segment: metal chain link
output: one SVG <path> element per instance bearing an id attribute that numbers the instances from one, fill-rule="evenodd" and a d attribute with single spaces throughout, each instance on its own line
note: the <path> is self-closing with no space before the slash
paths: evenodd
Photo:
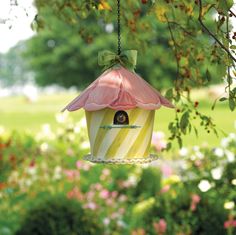
<path id="1" fill-rule="evenodd" d="M 117 29 L 118 43 L 117 45 L 118 47 L 117 52 L 119 56 L 121 53 L 121 31 L 120 16 L 120 0 L 117 0 Z"/>

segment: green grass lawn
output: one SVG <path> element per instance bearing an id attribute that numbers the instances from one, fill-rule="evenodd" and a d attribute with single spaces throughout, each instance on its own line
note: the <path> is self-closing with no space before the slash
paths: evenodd
<path id="1" fill-rule="evenodd" d="M 29 131 L 34 133 L 38 132 L 43 124 L 47 123 L 51 125 L 54 130 L 58 125 L 56 121 L 55 116 L 62 108 L 76 96 L 76 94 L 60 94 L 56 95 L 41 96 L 38 101 L 34 103 L 28 103 L 24 97 L 20 97 L 0 98 L 0 126 L 2 126 L 8 130 Z M 211 110 L 211 106 L 213 102 L 213 99 L 205 98 L 204 97 L 198 99 L 200 103 L 199 108 L 200 111 L 213 117 L 218 129 L 228 133 L 234 131 L 234 122 L 236 118 L 235 112 L 231 112 L 227 106 L 227 103 L 217 103 L 216 107 L 214 111 Z M 218 144 L 220 140 L 212 133 L 209 134 L 205 132 L 203 128 L 196 122 L 197 127 L 199 131 L 198 139 L 194 134 L 189 135 L 184 138 L 184 145 L 198 145 L 206 142 L 207 143 L 213 146 Z M 168 128 L 168 123 L 174 119 L 175 112 L 172 109 L 162 108 L 156 112 L 156 116 L 154 129 L 165 132 L 167 137 L 169 135 Z M 84 115 L 83 110 L 78 111 L 70 114 L 73 118 L 78 120 Z M 224 136 L 219 131 L 220 137 Z"/>

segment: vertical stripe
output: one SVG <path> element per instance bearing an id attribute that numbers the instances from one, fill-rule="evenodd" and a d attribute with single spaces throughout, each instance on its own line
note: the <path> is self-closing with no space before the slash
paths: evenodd
<path id="1" fill-rule="evenodd" d="M 112 143 L 109 147 L 105 154 L 105 155 L 107 159 L 115 157 L 117 151 L 122 143 L 129 132 L 130 131 L 132 131 L 132 129 L 126 128 L 122 129 L 120 129 L 118 133 Z M 137 108 L 133 110 L 132 109 L 129 115 L 130 120 L 130 124 L 133 124 L 137 118 L 141 111 L 141 109 Z"/>
<path id="2" fill-rule="evenodd" d="M 146 120 L 145 124 L 139 134 L 137 138 L 134 143 L 130 149 L 128 153 L 129 158 L 132 157 L 143 157 L 141 156 L 137 156 L 137 151 L 141 145 L 143 140 L 146 135 L 147 133 L 148 135 L 147 131 L 150 127 L 151 124 L 152 126 L 152 122 L 154 115 L 154 111 L 150 111 Z"/>
<path id="3" fill-rule="evenodd" d="M 94 147 L 93 150 L 92 154 L 95 156 L 97 156 L 99 148 L 105 136 L 106 135 L 107 135 L 110 130 L 102 128 L 100 128 L 101 125 L 105 125 L 112 124 L 114 115 L 114 111 L 109 109 L 106 109 L 104 113 L 103 118 L 99 126 L 99 129 L 96 135 L 95 141 L 93 147 Z"/>

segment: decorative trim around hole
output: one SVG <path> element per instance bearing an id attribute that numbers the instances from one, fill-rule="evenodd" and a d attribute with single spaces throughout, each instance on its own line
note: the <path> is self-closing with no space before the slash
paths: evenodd
<path id="1" fill-rule="evenodd" d="M 116 125 L 103 125 L 99 127 L 105 129 L 109 130 L 115 128 L 125 128 L 134 129 L 141 128 L 141 126 L 135 125 L 118 125 L 114 124 Z"/>
<path id="2" fill-rule="evenodd" d="M 115 159 L 105 159 L 97 158 L 89 154 L 84 156 L 83 159 L 94 163 L 112 164 L 142 164 L 149 163 L 153 161 L 158 160 L 158 156 L 154 155 L 155 154 L 151 154 L 146 158 L 137 158 L 123 159 L 119 158 Z"/>

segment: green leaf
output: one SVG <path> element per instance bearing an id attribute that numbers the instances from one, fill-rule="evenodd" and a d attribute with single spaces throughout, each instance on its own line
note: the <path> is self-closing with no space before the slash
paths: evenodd
<path id="1" fill-rule="evenodd" d="M 211 110 L 214 110 L 216 105 L 217 99 L 216 99 L 213 104 L 211 108 Z"/>
<path id="2" fill-rule="evenodd" d="M 231 7 L 233 6 L 234 2 L 233 0 L 220 0 L 218 5 L 218 9 L 222 11 L 226 16 L 228 12 Z"/>
<path id="3" fill-rule="evenodd" d="M 185 135 L 186 133 L 186 129 L 189 123 L 189 112 L 185 112 L 182 116 L 180 122 L 180 126 L 181 130 Z"/>
<path id="4" fill-rule="evenodd" d="M 231 44 L 230 49 L 236 49 L 236 45 L 232 45 Z"/>
<path id="5" fill-rule="evenodd" d="M 221 102 L 226 101 L 228 99 L 225 97 L 223 97 L 218 100 Z"/>
<path id="6" fill-rule="evenodd" d="M 198 131 L 196 127 L 194 127 L 194 131 L 196 136 L 198 137 Z"/>
<path id="7" fill-rule="evenodd" d="M 166 92 L 165 97 L 168 99 L 172 99 L 173 95 L 173 89 L 168 89 Z"/>
<path id="8" fill-rule="evenodd" d="M 178 144 L 181 149 L 183 147 L 183 143 L 181 137 L 177 136 Z"/>
<path id="9" fill-rule="evenodd" d="M 206 78 L 208 82 L 210 82 L 212 78 L 211 79 L 211 75 L 208 69 L 206 71 Z"/>
<path id="10" fill-rule="evenodd" d="M 170 141 L 167 145 L 166 149 L 167 151 L 171 149 L 172 145 L 172 143 Z"/>
<path id="11" fill-rule="evenodd" d="M 231 111 L 234 111 L 235 107 L 235 105 L 236 105 L 234 100 L 231 96 L 229 99 L 229 106 Z"/>

